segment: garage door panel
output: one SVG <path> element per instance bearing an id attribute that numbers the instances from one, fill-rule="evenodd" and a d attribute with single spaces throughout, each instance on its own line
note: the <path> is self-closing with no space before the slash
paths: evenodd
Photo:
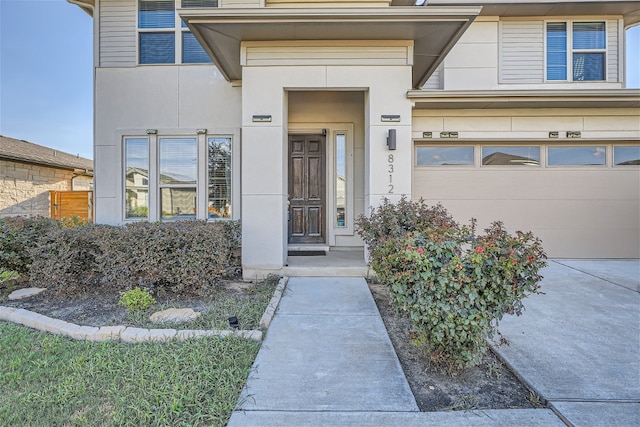
<path id="1" fill-rule="evenodd" d="M 510 232 L 517 230 L 530 230 L 543 241 L 543 246 L 550 257 L 571 258 L 629 258 L 640 257 L 640 176 L 638 169 L 614 169 L 609 167 L 598 170 L 576 170 L 541 168 L 519 172 L 511 170 L 502 171 L 483 168 L 471 168 L 467 171 L 460 168 L 415 168 L 412 197 L 416 200 L 422 197 L 429 204 L 442 203 L 458 221 L 466 223 L 471 217 L 476 218 L 481 231 L 493 221 L 502 220 Z"/>
<path id="2" fill-rule="evenodd" d="M 541 169 L 533 171 L 500 171 L 474 168 L 467 171 L 459 169 L 453 170 L 416 169 L 414 173 L 414 194 L 428 195 L 432 198 L 481 199 L 522 199 L 545 200 L 553 199 L 606 200 L 637 198 L 640 193 L 640 181 L 638 172 L 618 170 L 574 171 Z"/>

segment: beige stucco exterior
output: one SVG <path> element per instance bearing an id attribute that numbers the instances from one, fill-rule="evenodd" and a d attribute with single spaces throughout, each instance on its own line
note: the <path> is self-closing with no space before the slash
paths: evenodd
<path id="1" fill-rule="evenodd" d="M 436 0 L 421 8 L 400 1 L 222 0 L 216 9 L 176 9 L 176 23 L 183 19 L 215 64 L 180 65 L 179 42 L 174 65 L 139 65 L 137 0 L 74 1 L 93 13 L 95 24 L 95 132 L 96 222 L 115 224 L 126 222 L 124 199 L 124 137 L 143 137 L 149 139 L 149 220 L 158 220 L 157 141 L 163 137 L 194 137 L 198 142 L 197 218 L 207 219 L 207 186 L 206 139 L 218 135 L 232 138 L 232 217 L 243 222 L 242 254 L 244 274 L 247 279 L 282 270 L 288 260 L 288 140 L 289 134 L 326 133 L 326 240 L 319 246 L 334 248 L 363 247 L 355 232 L 354 219 L 385 198 L 395 200 L 403 195 L 443 204 L 461 221 L 477 217 L 481 226 L 502 219 L 510 230 L 531 230 L 542 238 L 547 254 L 557 257 L 603 258 L 640 257 L 640 165 L 614 166 L 613 147 L 640 145 L 640 95 L 624 88 L 624 28 L 638 21 L 638 8 L 630 2 L 571 3 L 557 9 L 547 2 L 509 3 L 502 2 Z M 545 80 L 545 23 L 549 21 L 604 21 L 606 28 L 604 79 L 594 82 Z M 540 165 L 529 168 L 482 165 L 481 149 L 488 145 L 540 146 Z M 549 167 L 545 164 L 548 147 L 570 145 L 605 147 L 607 162 L 604 166 Z M 416 165 L 417 146 L 474 146 L 473 166 L 426 167 Z M 344 187 L 336 185 L 335 138 L 339 134 L 346 138 L 347 170 Z M 335 201 L 339 192 L 346 199 L 346 225 L 336 226 Z M 396 132 L 397 148 L 390 151 L 386 141 L 391 129 Z M 441 132 L 458 132 L 455 139 L 440 137 Z M 565 132 L 579 132 L 579 139 L 568 139 Z M 550 140 L 550 132 L 558 132 L 559 138 Z"/>

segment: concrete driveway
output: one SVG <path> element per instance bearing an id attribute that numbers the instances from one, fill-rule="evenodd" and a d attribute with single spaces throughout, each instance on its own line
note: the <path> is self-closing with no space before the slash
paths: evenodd
<path id="1" fill-rule="evenodd" d="M 500 324 L 500 330 L 511 344 L 496 349 L 506 362 L 540 395 L 548 401 L 551 407 L 569 426 L 640 426 L 640 260 L 550 260 L 548 267 L 543 270 L 542 295 L 533 296 L 525 301 L 526 312 L 520 317 L 508 316 Z"/>

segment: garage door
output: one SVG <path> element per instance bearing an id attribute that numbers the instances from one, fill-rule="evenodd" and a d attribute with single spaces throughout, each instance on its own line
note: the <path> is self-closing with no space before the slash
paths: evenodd
<path id="1" fill-rule="evenodd" d="M 517 230 L 532 231 L 543 240 L 543 245 L 549 257 L 564 258 L 640 258 L 640 146 L 636 143 L 607 143 L 552 145 L 493 143 L 479 143 L 430 144 L 416 142 L 414 149 L 414 165 L 412 195 L 415 200 L 422 198 L 429 204 L 442 203 L 461 223 L 475 217 L 483 228 L 493 221 L 501 220 L 511 232 Z"/>

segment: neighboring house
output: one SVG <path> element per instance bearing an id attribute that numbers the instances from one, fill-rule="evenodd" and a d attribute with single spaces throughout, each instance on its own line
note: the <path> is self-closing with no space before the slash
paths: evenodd
<path id="1" fill-rule="evenodd" d="M 245 278 L 283 270 L 289 247 L 363 248 L 353 221 L 385 198 L 396 200 L 403 195 L 445 205 L 461 222 L 475 216 L 483 227 L 493 220 L 503 220 L 509 230 L 531 230 L 542 239 L 549 256 L 580 258 L 640 258 L 640 120 L 640 93 L 624 87 L 624 29 L 640 22 L 640 5 L 633 1 L 466 1 L 432 0 L 422 7 L 400 0 L 69 0 L 94 16 L 96 208 L 96 222 L 118 224 L 139 220 L 168 220 L 185 216 L 242 219 L 242 255 Z"/>
<path id="2" fill-rule="evenodd" d="M 91 160 L 25 141 L 6 137 L 0 135 L 0 217 L 17 216 L 52 216 L 52 206 L 51 191 L 59 192 L 78 191 L 87 192 L 92 189 L 93 181 L 93 164 Z M 88 199 L 85 207 L 89 205 L 92 200 Z"/>

